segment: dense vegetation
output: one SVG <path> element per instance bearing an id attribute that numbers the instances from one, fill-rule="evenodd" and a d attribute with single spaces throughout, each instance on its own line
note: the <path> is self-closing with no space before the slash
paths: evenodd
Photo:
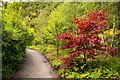
<path id="1" fill-rule="evenodd" d="M 4 4 L 7 5 L 7 6 L 3 8 L 2 23 L 2 52 L 3 68 L 2 73 L 3 78 L 10 78 L 12 76 L 13 72 L 19 69 L 19 67 L 21 64 L 25 56 L 24 54 L 26 47 L 30 44 L 34 37 L 34 29 L 33 29 L 28 26 L 27 26 L 23 23 L 23 19 L 21 18 L 23 18 L 21 14 L 22 10 L 21 3 L 7 4 L 8 3 Z"/>
<path id="2" fill-rule="evenodd" d="M 120 18 L 119 14 L 120 4 L 119 2 L 113 3 L 115 2 L 108 3 L 107 1 L 106 3 L 102 2 L 91 2 L 87 3 L 83 2 L 61 2 L 63 3 L 57 2 L 30 2 L 32 3 L 25 2 L 27 3 L 21 2 L 15 2 L 13 3 L 3 3 L 2 5 L 3 9 L 2 10 L 2 14 L 3 14 L 1 19 L 2 21 L 2 45 L 3 67 L 3 78 L 10 78 L 15 71 L 18 70 L 25 57 L 24 53 L 26 48 L 36 49 L 43 53 L 47 57 L 54 68 L 58 70 L 59 77 L 64 78 L 120 78 L 120 68 L 119 70 L 120 64 L 120 57 L 119 59 L 120 53 L 119 54 L 120 47 L 120 36 L 119 38 L 120 32 L 120 27 L 119 29 L 120 23 Z"/>

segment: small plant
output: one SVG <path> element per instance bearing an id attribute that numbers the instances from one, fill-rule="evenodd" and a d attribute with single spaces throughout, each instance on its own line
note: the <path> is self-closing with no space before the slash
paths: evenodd
<path id="1" fill-rule="evenodd" d="M 55 60 L 52 62 L 52 66 L 56 67 L 54 68 L 59 68 L 61 63 L 61 60 Z"/>

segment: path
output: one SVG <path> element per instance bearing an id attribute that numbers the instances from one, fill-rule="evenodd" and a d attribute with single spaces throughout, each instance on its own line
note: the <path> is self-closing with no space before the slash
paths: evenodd
<path id="1" fill-rule="evenodd" d="M 26 59 L 21 68 L 18 72 L 13 75 L 13 78 L 56 78 L 57 77 L 54 71 L 53 70 L 50 66 L 49 62 L 45 59 L 43 55 L 37 51 L 28 49 L 26 49 Z"/>

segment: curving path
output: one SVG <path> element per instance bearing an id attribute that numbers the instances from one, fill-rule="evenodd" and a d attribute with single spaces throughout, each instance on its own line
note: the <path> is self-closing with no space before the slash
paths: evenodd
<path id="1" fill-rule="evenodd" d="M 53 70 L 50 66 L 49 62 L 48 62 L 42 54 L 35 50 L 26 49 L 26 59 L 22 66 L 21 65 L 21 69 L 13 75 L 13 79 L 16 78 L 57 78 L 57 76 Z"/>

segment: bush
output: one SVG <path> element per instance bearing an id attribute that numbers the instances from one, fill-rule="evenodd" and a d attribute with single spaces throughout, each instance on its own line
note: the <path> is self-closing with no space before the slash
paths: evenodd
<path id="1" fill-rule="evenodd" d="M 119 60 L 120 62 L 120 58 L 117 58 L 115 57 L 108 60 L 104 60 L 98 61 L 97 60 L 93 61 L 89 61 L 88 64 L 89 66 L 85 69 L 86 68 L 81 68 L 77 66 L 72 68 L 73 69 L 67 69 L 67 68 L 60 70 L 59 71 L 59 76 L 62 78 L 95 78 L 99 79 L 104 78 L 120 78 L 119 75 L 120 77 L 120 71 L 119 67 L 120 63 Z"/>
<path id="2" fill-rule="evenodd" d="M 22 13 L 21 3 L 10 3 L 12 4 L 8 4 L 8 5 L 5 9 L 3 6 L 3 10 L 2 21 L 3 22 L 2 29 L 2 56 L 3 66 L 2 64 L 3 68 L 2 73 L 3 79 L 9 79 L 15 71 L 19 69 L 20 64 L 23 62 L 25 55 L 24 55 L 26 47 L 30 44 L 34 37 L 33 34 L 34 36 L 34 29 L 30 28 L 23 23 L 22 20 L 21 11 Z"/>
<path id="3" fill-rule="evenodd" d="M 60 47 L 64 50 L 65 49 L 70 49 L 72 50 L 67 53 L 69 53 L 68 57 L 61 59 L 63 61 L 62 64 L 63 66 L 61 67 L 70 67 L 70 68 L 74 67 L 75 63 L 74 58 L 80 58 L 78 57 L 82 54 L 85 56 L 82 58 L 87 67 L 87 63 L 88 59 L 93 60 L 97 58 L 95 57 L 101 53 L 101 54 L 105 53 L 104 54 L 108 53 L 112 55 L 112 56 L 116 56 L 117 50 L 117 48 L 113 47 L 109 46 L 111 45 L 104 44 L 102 39 L 97 35 L 102 34 L 103 34 L 104 30 L 105 31 L 109 29 L 107 28 L 109 24 L 108 25 L 108 21 L 109 11 L 106 11 L 102 10 L 100 11 L 94 11 L 90 13 L 84 17 L 82 18 L 77 18 L 75 17 L 73 22 L 72 23 L 77 25 L 77 27 L 72 30 L 69 30 L 65 32 L 59 34 L 56 38 L 56 40 L 58 40 L 66 43 Z"/>
<path id="4" fill-rule="evenodd" d="M 62 60 L 56 60 L 52 61 L 52 66 L 56 68 L 56 69 L 60 67 L 61 61 Z"/>

